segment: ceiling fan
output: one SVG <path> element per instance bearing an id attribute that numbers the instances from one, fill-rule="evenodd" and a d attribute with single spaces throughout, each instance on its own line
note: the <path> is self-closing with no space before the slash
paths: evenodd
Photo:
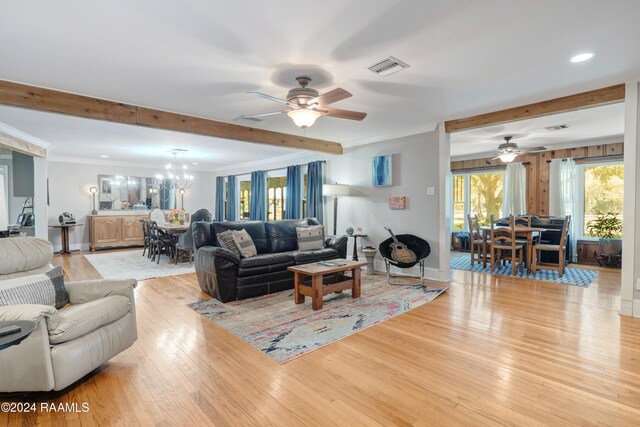
<path id="1" fill-rule="evenodd" d="M 511 136 L 505 136 L 504 139 L 506 141 L 498 146 L 498 155 L 492 160 L 499 159 L 505 163 L 509 163 L 513 161 L 518 155 L 526 153 L 544 151 L 548 149 L 543 146 L 525 148 L 519 149 L 517 143 L 510 142 L 513 137 Z"/>
<path id="2" fill-rule="evenodd" d="M 286 99 L 279 98 L 259 92 L 252 91 L 248 93 L 273 101 L 287 105 L 290 108 L 280 111 L 240 116 L 241 118 L 249 119 L 285 113 L 293 120 L 296 125 L 302 128 L 311 127 L 319 116 L 326 116 L 361 121 L 367 116 L 367 113 L 346 110 L 328 107 L 328 105 L 352 96 L 352 94 L 341 88 L 337 88 L 321 95 L 317 90 L 307 87 L 311 80 L 308 76 L 300 76 L 295 78 L 300 86 L 289 90 Z"/>

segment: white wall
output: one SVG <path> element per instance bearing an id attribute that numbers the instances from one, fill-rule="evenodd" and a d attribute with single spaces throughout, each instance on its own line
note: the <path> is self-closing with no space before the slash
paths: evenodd
<path id="1" fill-rule="evenodd" d="M 436 131 L 345 149 L 343 156 L 312 154 L 279 162 L 233 168 L 213 173 L 221 176 L 241 174 L 260 169 L 266 169 L 304 163 L 314 160 L 326 159 L 325 176 L 325 183 L 338 183 L 352 186 L 361 195 L 340 198 L 338 205 L 338 234 L 343 233 L 347 226 L 361 226 L 368 235 L 361 244 L 377 247 L 379 243 L 390 236 L 383 227 L 389 226 L 396 234 L 409 233 L 417 235 L 427 240 L 430 244 L 432 252 L 426 263 L 426 276 L 433 279 L 438 279 L 439 258 L 438 254 L 439 242 L 440 204 L 439 199 L 440 187 L 438 135 Z M 371 187 L 372 156 L 393 154 L 393 187 Z M 389 210 L 388 205 L 388 196 L 407 196 L 407 210 Z M 332 198 L 328 196 L 325 200 L 325 224 L 328 229 L 332 229 Z M 378 254 L 376 265 L 378 269 L 384 269 L 382 259 Z M 435 195 L 427 196 L 427 187 L 435 187 Z M 352 239 L 349 239 L 349 256 L 352 249 Z"/>
<path id="2" fill-rule="evenodd" d="M 71 212 L 75 217 L 78 223 L 86 225 L 76 227 L 70 231 L 70 243 L 71 249 L 89 250 L 89 232 L 86 215 L 90 214 L 92 207 L 92 198 L 88 188 L 92 186 L 97 186 L 97 178 L 98 174 L 111 175 L 121 175 L 153 177 L 163 169 L 161 164 L 156 168 L 146 168 L 72 163 L 49 161 L 48 166 L 50 205 L 48 209 L 48 225 L 58 224 L 58 216 L 65 211 Z M 194 178 L 194 183 L 191 188 L 187 189 L 184 199 L 184 207 L 186 211 L 192 213 L 201 208 L 205 208 L 213 212 L 215 180 L 214 174 L 207 172 L 193 172 Z M 49 239 L 54 245 L 55 250 L 60 250 L 60 230 L 49 229 Z M 181 202 L 178 198 L 178 207 Z"/>
<path id="3" fill-rule="evenodd" d="M 637 223 L 637 219 L 640 218 L 640 198 L 636 192 L 640 186 L 640 178 L 637 168 L 640 161 L 640 151 L 638 147 L 640 140 L 640 84 L 636 82 L 626 83 L 625 109 L 624 170 L 625 168 L 624 195 L 625 200 L 623 216 L 623 256 L 621 294 L 621 306 L 620 313 L 624 315 L 640 317 L 640 290 L 636 285 L 640 275 L 640 228 Z"/>

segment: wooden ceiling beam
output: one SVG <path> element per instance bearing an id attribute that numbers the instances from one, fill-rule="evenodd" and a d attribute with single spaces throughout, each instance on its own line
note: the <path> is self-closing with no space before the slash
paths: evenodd
<path id="1" fill-rule="evenodd" d="M 182 132 L 268 145 L 334 154 L 343 154 L 343 148 L 340 143 L 254 128 L 207 119 L 158 110 L 90 97 L 0 80 L 0 105 L 31 109 L 80 117 Z"/>
<path id="2" fill-rule="evenodd" d="M 445 129 L 448 133 L 523 120 L 587 108 L 623 102 L 625 98 L 625 84 L 617 85 L 582 93 L 498 111 L 445 122 Z"/>
<path id="3" fill-rule="evenodd" d="M 30 142 L 6 133 L 0 131 L 0 150 L 5 149 L 12 151 L 16 151 L 27 155 L 41 157 L 46 157 L 46 149 L 45 149 Z"/>

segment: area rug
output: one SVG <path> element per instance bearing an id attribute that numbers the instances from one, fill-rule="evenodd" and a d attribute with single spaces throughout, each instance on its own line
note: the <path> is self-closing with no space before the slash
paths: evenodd
<path id="1" fill-rule="evenodd" d="M 124 251 L 112 252 L 97 254 L 84 255 L 86 258 L 104 279 L 122 279 L 133 278 L 139 280 L 193 273 L 195 272 L 194 267 L 187 262 L 180 263 L 176 265 L 165 256 L 161 256 L 159 264 L 142 255 L 142 250 Z"/>
<path id="2" fill-rule="evenodd" d="M 432 301 L 446 290 L 415 286 L 401 286 L 387 285 L 385 276 L 362 276 L 361 298 L 353 299 L 349 290 L 336 294 L 325 296 L 323 310 L 313 311 L 311 307 L 311 300 L 308 296 L 304 304 L 295 305 L 293 289 L 286 291 L 254 298 L 224 304 L 214 299 L 194 303 L 187 306 L 226 329 L 281 364 L 374 325 Z"/>
<path id="3" fill-rule="evenodd" d="M 535 275 L 525 272 L 516 269 L 516 274 L 512 276 L 511 265 L 508 261 L 505 266 L 497 266 L 493 274 L 488 264 L 484 269 L 482 263 L 477 262 L 472 266 L 470 260 L 470 256 L 457 257 L 451 258 L 450 265 L 453 269 L 515 277 L 571 285 L 586 287 L 590 286 L 595 278 L 598 276 L 598 272 L 590 270 L 573 268 L 566 268 L 562 277 L 559 276 L 557 271 L 549 270 L 538 270 Z"/>

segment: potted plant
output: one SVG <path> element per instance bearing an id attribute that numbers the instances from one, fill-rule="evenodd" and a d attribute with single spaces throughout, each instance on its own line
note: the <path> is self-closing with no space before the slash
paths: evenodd
<path id="1" fill-rule="evenodd" d="M 605 213 L 597 212 L 596 219 L 588 222 L 586 227 L 590 235 L 599 238 L 600 252 L 602 256 L 613 257 L 621 254 L 622 248 L 622 221 L 619 217 L 619 213 L 609 212 Z"/>

